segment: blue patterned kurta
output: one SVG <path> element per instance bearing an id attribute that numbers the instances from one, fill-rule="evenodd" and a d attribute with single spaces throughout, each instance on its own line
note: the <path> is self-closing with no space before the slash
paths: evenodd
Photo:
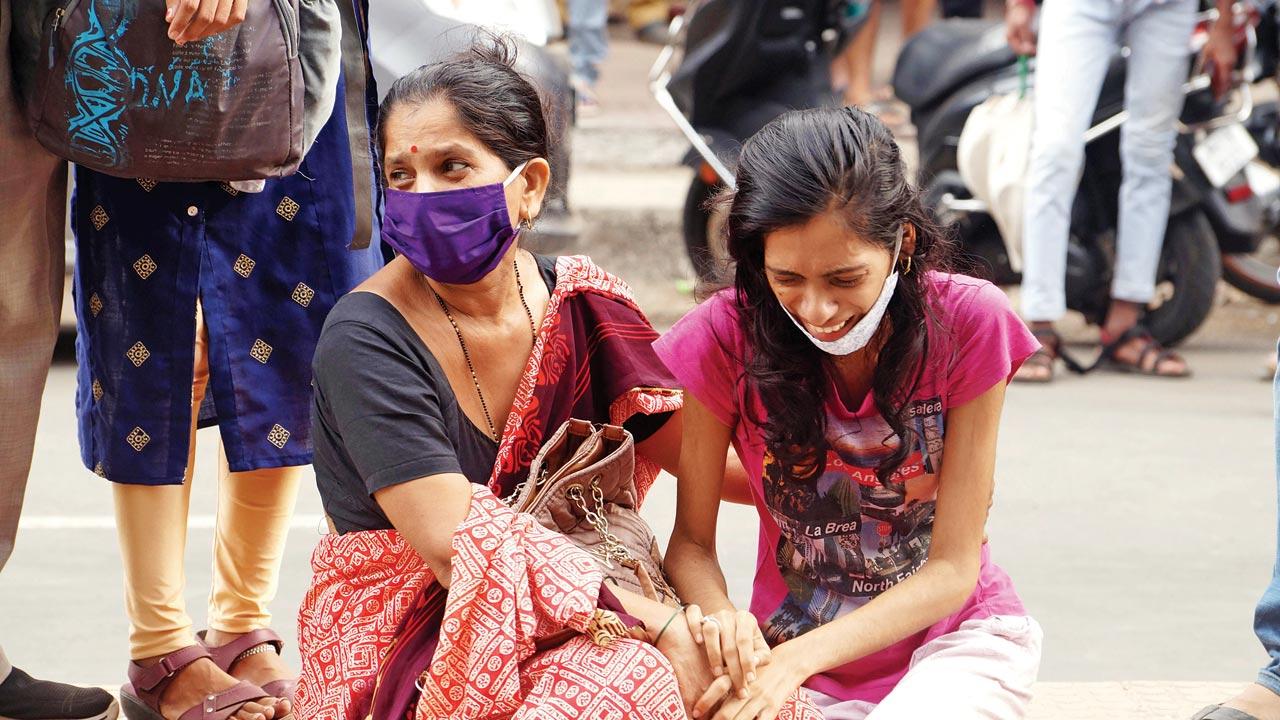
<path id="1" fill-rule="evenodd" d="M 77 356 L 79 362 L 77 404 L 82 459 L 88 468 L 113 481 L 149 485 L 182 483 L 188 456 L 197 297 L 202 306 L 209 339 L 209 381 L 200 426 L 219 425 L 231 471 L 309 464 L 313 453 L 310 432 L 311 357 L 325 317 L 335 301 L 383 264 L 376 238 L 367 249 L 351 250 L 355 203 L 342 83 L 333 113 L 295 175 L 267 182 L 262 193 L 240 193 L 221 183 L 164 183 L 116 178 L 78 168 L 72 218 L 78 247 L 74 288 L 78 321 Z"/>

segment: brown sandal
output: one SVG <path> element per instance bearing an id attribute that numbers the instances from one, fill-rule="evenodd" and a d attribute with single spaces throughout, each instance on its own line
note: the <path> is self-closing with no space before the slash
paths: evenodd
<path id="1" fill-rule="evenodd" d="M 1176 352 L 1161 345 L 1144 325 L 1139 323 L 1130 328 L 1115 339 L 1105 344 L 1098 361 L 1097 366 L 1111 371 L 1165 378 L 1186 378 L 1191 376 L 1191 370 L 1187 368 L 1180 372 L 1164 372 L 1160 370 L 1161 364 L 1167 360 L 1183 360 Z M 1117 350 L 1135 339 L 1140 340 L 1142 344 L 1136 362 L 1120 361 L 1116 356 Z M 1148 359 L 1154 355 L 1154 359 L 1148 364 Z"/>
<path id="2" fill-rule="evenodd" d="M 1023 362 L 1022 368 L 1042 368 L 1048 371 L 1045 376 L 1030 377 L 1023 375 L 1020 368 L 1013 378 L 1015 382 L 1045 384 L 1054 380 L 1056 360 L 1061 359 L 1071 372 L 1082 374 L 1087 371 L 1080 363 L 1064 351 L 1062 339 L 1054 329 L 1046 330 L 1031 330 L 1032 334 L 1042 346 Z"/>
<path id="3" fill-rule="evenodd" d="M 257 648 L 272 649 L 279 655 L 284 645 L 283 639 L 271 629 L 265 628 L 249 632 L 222 646 L 211 646 L 206 641 L 206 631 L 200 631 L 197 635 L 198 642 L 206 648 L 210 656 L 218 667 L 228 674 L 232 674 L 232 667 L 252 651 L 263 652 Z M 261 688 L 271 696 L 286 699 L 294 704 L 297 680 L 293 678 L 282 678 L 262 684 Z"/>
<path id="4" fill-rule="evenodd" d="M 158 663 L 146 667 L 131 661 L 128 670 L 128 682 L 121 687 L 119 695 L 124 713 L 129 720 L 167 720 L 161 710 L 161 698 L 165 691 L 182 670 L 196 661 L 211 657 L 209 651 L 201 645 L 192 645 L 161 657 Z M 273 696 L 259 687 L 247 682 L 240 683 L 224 690 L 208 694 L 201 703 L 188 709 L 179 716 L 178 720 L 226 720 L 234 715 L 247 703 Z"/>

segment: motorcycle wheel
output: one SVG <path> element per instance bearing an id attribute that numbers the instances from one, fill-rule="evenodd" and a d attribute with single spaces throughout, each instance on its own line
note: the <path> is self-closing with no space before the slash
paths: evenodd
<path id="1" fill-rule="evenodd" d="M 1166 346 L 1175 346 L 1197 329 L 1209 315 L 1213 305 L 1217 282 L 1222 273 L 1221 255 L 1217 247 L 1214 231 L 1202 211 L 1197 209 L 1181 213 L 1169 219 L 1163 246 L 1157 281 L 1157 303 L 1148 313 L 1145 322 L 1154 337 Z"/>
<path id="2" fill-rule="evenodd" d="M 712 212 L 706 205 L 723 187 L 722 183 L 707 183 L 699 173 L 695 173 L 686 197 L 683 215 L 683 231 L 687 254 L 694 268 L 699 281 L 705 283 L 721 281 L 728 262 L 723 212 Z"/>
<path id="3" fill-rule="evenodd" d="M 1280 304 L 1280 281 L 1277 277 L 1277 270 L 1280 265 L 1280 238 L 1271 236 L 1264 239 L 1255 252 L 1227 254 L 1222 256 L 1223 277 L 1229 284 L 1253 297 L 1269 304 Z"/>

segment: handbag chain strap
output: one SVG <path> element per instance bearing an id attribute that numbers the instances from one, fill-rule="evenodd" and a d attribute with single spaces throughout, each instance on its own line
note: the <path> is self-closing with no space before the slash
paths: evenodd
<path id="1" fill-rule="evenodd" d="M 588 523 L 597 531 L 603 542 L 603 546 L 590 551 L 603 560 L 606 566 L 612 570 L 614 559 L 625 567 L 633 569 L 640 564 L 628 547 L 611 532 L 606 514 L 605 502 L 597 475 L 590 483 L 590 487 L 594 508 L 587 506 L 583 485 L 577 484 L 571 485 L 567 490 L 567 495 L 583 513 Z M 650 578 L 658 592 L 669 597 L 675 597 L 674 591 L 668 584 L 660 570 L 657 575 Z"/>

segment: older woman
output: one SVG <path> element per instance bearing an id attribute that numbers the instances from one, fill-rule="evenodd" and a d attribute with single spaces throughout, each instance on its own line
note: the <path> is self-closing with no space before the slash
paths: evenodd
<path id="1" fill-rule="evenodd" d="M 538 94 L 512 67 L 510 52 L 500 43 L 400 78 L 383 103 L 379 130 L 387 192 L 384 237 L 401 255 L 340 302 L 330 315 L 314 358 L 317 480 L 333 529 L 313 554 L 314 581 L 299 618 L 304 671 L 298 698 L 305 718 L 402 717 L 417 705 L 417 717 L 505 717 L 537 707 L 540 717 L 684 717 L 686 706 L 713 678 L 677 609 L 603 584 L 590 555 L 497 500 L 511 493 L 548 435 L 570 417 L 624 424 L 636 438 L 638 486 L 643 494 L 661 467 L 674 467 L 679 456 L 681 396 L 650 346 L 656 335 L 623 284 L 582 257 L 541 258 L 519 248 L 519 230 L 535 223 L 550 176 L 547 132 Z M 635 628 L 603 648 L 579 635 L 559 645 L 549 640 L 566 628 L 585 632 L 602 609 L 615 613 Z"/>

